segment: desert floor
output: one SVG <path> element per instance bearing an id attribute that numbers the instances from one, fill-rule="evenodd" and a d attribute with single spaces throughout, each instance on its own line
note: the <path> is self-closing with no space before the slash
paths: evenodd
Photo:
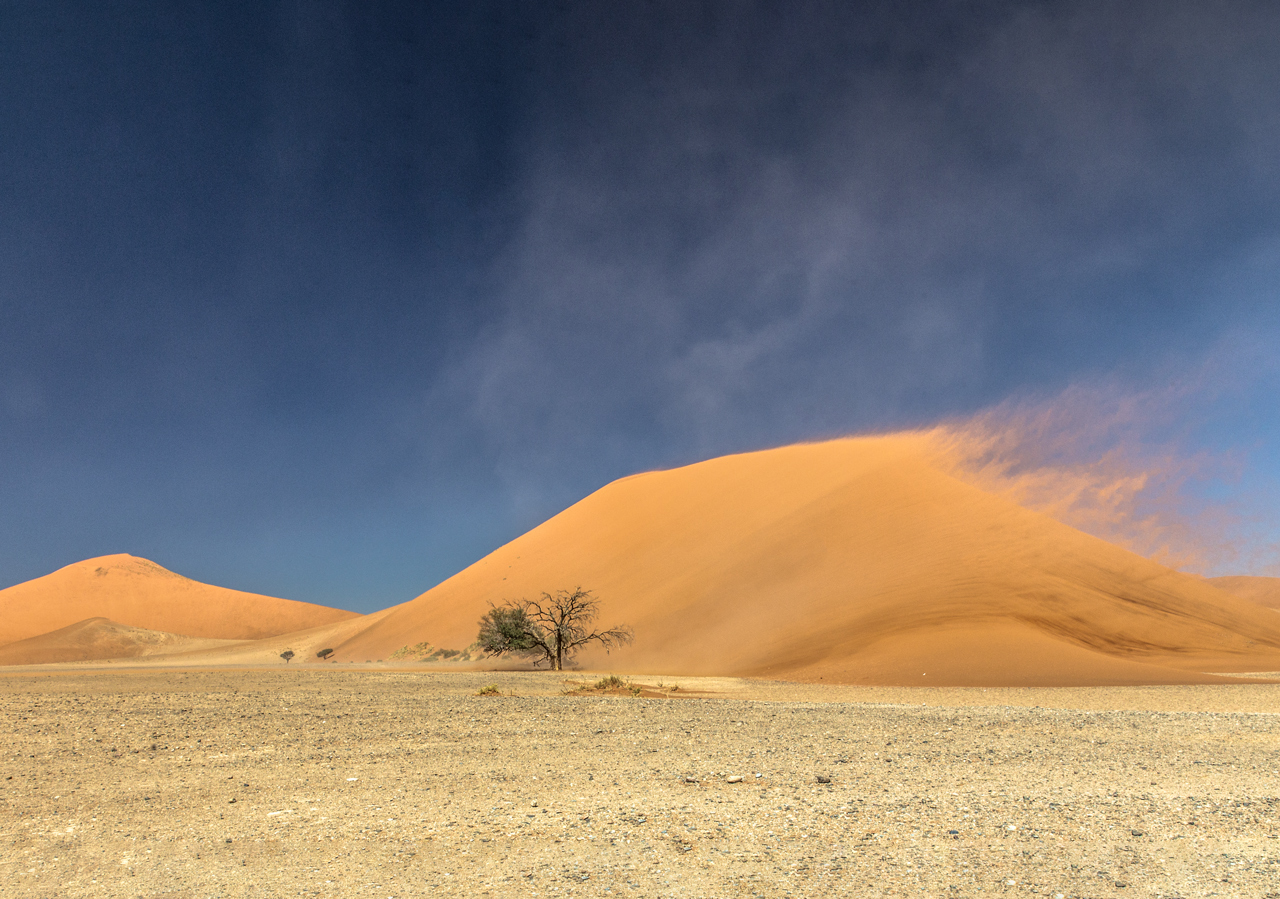
<path id="1" fill-rule="evenodd" d="M 590 681 L 599 675 L 433 672 L 415 668 L 297 665 L 269 670 L 45 670 L 0 674 L 0 897 L 416 896 L 1039 896 L 1280 897 L 1280 686 L 1041 689 L 844 688 L 721 679 L 667 678 L 683 689 L 664 697 L 564 695 L 566 677 Z M 507 696 L 479 697 L 476 691 L 491 682 Z"/>

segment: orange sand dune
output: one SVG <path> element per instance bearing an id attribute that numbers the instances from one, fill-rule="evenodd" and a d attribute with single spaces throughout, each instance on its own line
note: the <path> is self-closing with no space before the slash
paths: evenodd
<path id="1" fill-rule="evenodd" d="M 184 665 L 205 666 L 332 664 L 330 660 L 320 660 L 315 654 L 326 648 L 336 648 L 361 630 L 370 626 L 395 611 L 399 606 L 377 612 L 307 629 L 249 641 L 241 641 L 210 648 L 181 648 L 177 652 L 147 658 L 146 663 L 162 666 Z M 288 663 L 284 663 L 279 655 L 286 650 L 292 650 L 296 656 Z M 373 657 L 370 661 L 384 661 L 383 657 Z"/>
<path id="2" fill-rule="evenodd" d="M 0 591 L 0 646 L 47 633 L 90 618 L 101 617 L 132 627 L 194 637 L 229 639 L 254 639 L 359 617 L 353 612 L 222 588 L 193 581 L 142 558 L 121 554 L 91 559 L 70 565 L 48 575 Z"/>
<path id="3" fill-rule="evenodd" d="M 580 662 L 624 672 L 744 675 L 878 684 L 1124 684 L 1214 681 L 1207 671 L 1280 671 L 1280 620 L 1263 608 L 957 480 L 929 434 L 901 434 L 796 446 L 719 458 L 675 470 L 643 474 L 616 481 L 369 626 L 338 648 L 338 659 L 387 658 L 399 647 L 423 641 L 460 648 L 471 644 L 488 603 L 582 585 L 601 598 L 601 624 L 630 623 L 636 644 L 612 655 L 584 654 Z"/>
<path id="4" fill-rule="evenodd" d="M 14 642 L 0 648 L 0 665 L 52 664 L 114 659 L 134 659 L 187 650 L 211 649 L 240 641 L 196 638 L 122 625 L 105 618 L 99 617 L 85 620 L 46 634 Z"/>
<path id="5" fill-rule="evenodd" d="M 1247 600 L 1272 609 L 1280 610 L 1280 578 L 1253 576 L 1222 576 L 1207 579 L 1214 586 Z"/>

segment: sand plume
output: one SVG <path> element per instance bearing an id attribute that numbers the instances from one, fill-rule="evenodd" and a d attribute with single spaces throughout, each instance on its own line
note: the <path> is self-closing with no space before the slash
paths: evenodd
<path id="1" fill-rule="evenodd" d="M 945 423 L 930 431 L 937 449 L 936 465 L 963 480 L 1111 542 L 1176 568 L 1200 571 L 1235 560 L 1241 552 L 1238 513 L 1227 505 L 1195 501 L 1188 486 L 1231 477 L 1240 460 L 1186 450 L 1172 432 L 1178 432 L 1175 408 L 1197 394 L 1195 387 L 1177 383 L 1160 390 L 1128 390 L 1113 384 L 1076 385 L 1048 399 L 1012 399 L 970 417 Z"/>
<path id="2" fill-rule="evenodd" d="M 1232 594 L 1271 609 L 1280 610 L 1280 578 L 1253 576 L 1222 576 L 1208 579 L 1211 584 Z"/>
<path id="3" fill-rule="evenodd" d="M 338 648 L 339 659 L 383 658 L 408 643 L 467 646 L 488 603 L 582 584 L 602 599 L 602 623 L 626 622 L 635 628 L 635 647 L 582 661 L 620 671 L 755 675 L 872 683 L 918 683 L 936 673 L 933 683 L 1046 684 L 1195 682 L 1213 680 L 1205 671 L 1280 670 L 1280 621 L 1259 606 L 964 482 L 940 466 L 938 435 L 930 432 L 837 440 L 724 457 L 677 469 L 626 477 L 602 489 L 368 627 Z"/>
<path id="4" fill-rule="evenodd" d="M 121 625 L 191 637 L 244 640 L 270 636 L 358 617 L 357 613 L 312 604 L 242 592 L 193 581 L 142 558 L 121 554 L 80 561 L 50 574 L 0 591 L 0 646 L 54 631 L 91 618 L 106 618 Z"/>

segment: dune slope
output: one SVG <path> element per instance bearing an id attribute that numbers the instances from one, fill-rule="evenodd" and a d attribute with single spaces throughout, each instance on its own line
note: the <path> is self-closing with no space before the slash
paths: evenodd
<path id="1" fill-rule="evenodd" d="M 0 591 L 0 646 L 48 633 L 91 618 L 104 618 L 131 627 L 193 637 L 242 640 L 255 639 L 360 617 L 357 613 L 306 603 L 231 590 L 190 580 L 147 560 L 125 554 L 90 559 L 70 565 L 48 575 Z"/>
<path id="2" fill-rule="evenodd" d="M 1247 600 L 1271 609 L 1280 610 L 1280 578 L 1255 576 L 1221 576 L 1207 579 L 1212 585 Z"/>
<path id="3" fill-rule="evenodd" d="M 183 651 L 213 649 L 241 641 L 191 637 L 123 625 L 105 618 L 99 617 L 84 620 L 49 633 L 25 639 L 0 647 L 0 665 L 54 664 L 101 660 L 135 659 Z"/>
<path id="4" fill-rule="evenodd" d="M 927 434 L 904 434 L 794 446 L 727 457 L 616 481 L 362 630 L 338 648 L 339 659 L 385 658 L 402 646 L 423 641 L 462 648 L 473 641 L 487 603 L 582 585 L 601 599 L 601 624 L 630 623 L 636 644 L 612 655 L 583 654 L 582 663 L 635 672 L 750 675 L 853 683 L 1022 684 L 1189 683 L 1215 680 L 1204 671 L 1280 671 L 1280 620 L 1257 605 L 977 489 L 946 473 Z"/>
<path id="5" fill-rule="evenodd" d="M 195 647 L 178 647 L 167 654 L 150 657 L 145 661 L 160 666 L 273 666 L 283 664 L 299 665 L 332 663 L 328 657 L 323 661 L 316 656 L 319 651 L 340 645 L 357 633 L 395 611 L 397 606 L 377 612 L 311 628 L 254 640 L 236 642 L 209 648 Z M 285 649 L 294 651 L 296 657 L 287 663 L 282 662 L 280 655 Z"/>

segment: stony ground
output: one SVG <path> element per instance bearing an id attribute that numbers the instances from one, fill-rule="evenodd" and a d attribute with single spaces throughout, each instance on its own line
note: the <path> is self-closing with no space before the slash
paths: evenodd
<path id="1" fill-rule="evenodd" d="M 811 897 L 820 896 L 1280 897 L 1280 686 L 1053 691 L 830 688 L 683 678 L 673 698 L 563 695 L 564 677 L 551 674 L 476 674 L 283 666 L 277 670 L 61 672 L 0 675 L 0 897 L 427 896 Z M 475 696 L 489 682 L 509 696 Z"/>

